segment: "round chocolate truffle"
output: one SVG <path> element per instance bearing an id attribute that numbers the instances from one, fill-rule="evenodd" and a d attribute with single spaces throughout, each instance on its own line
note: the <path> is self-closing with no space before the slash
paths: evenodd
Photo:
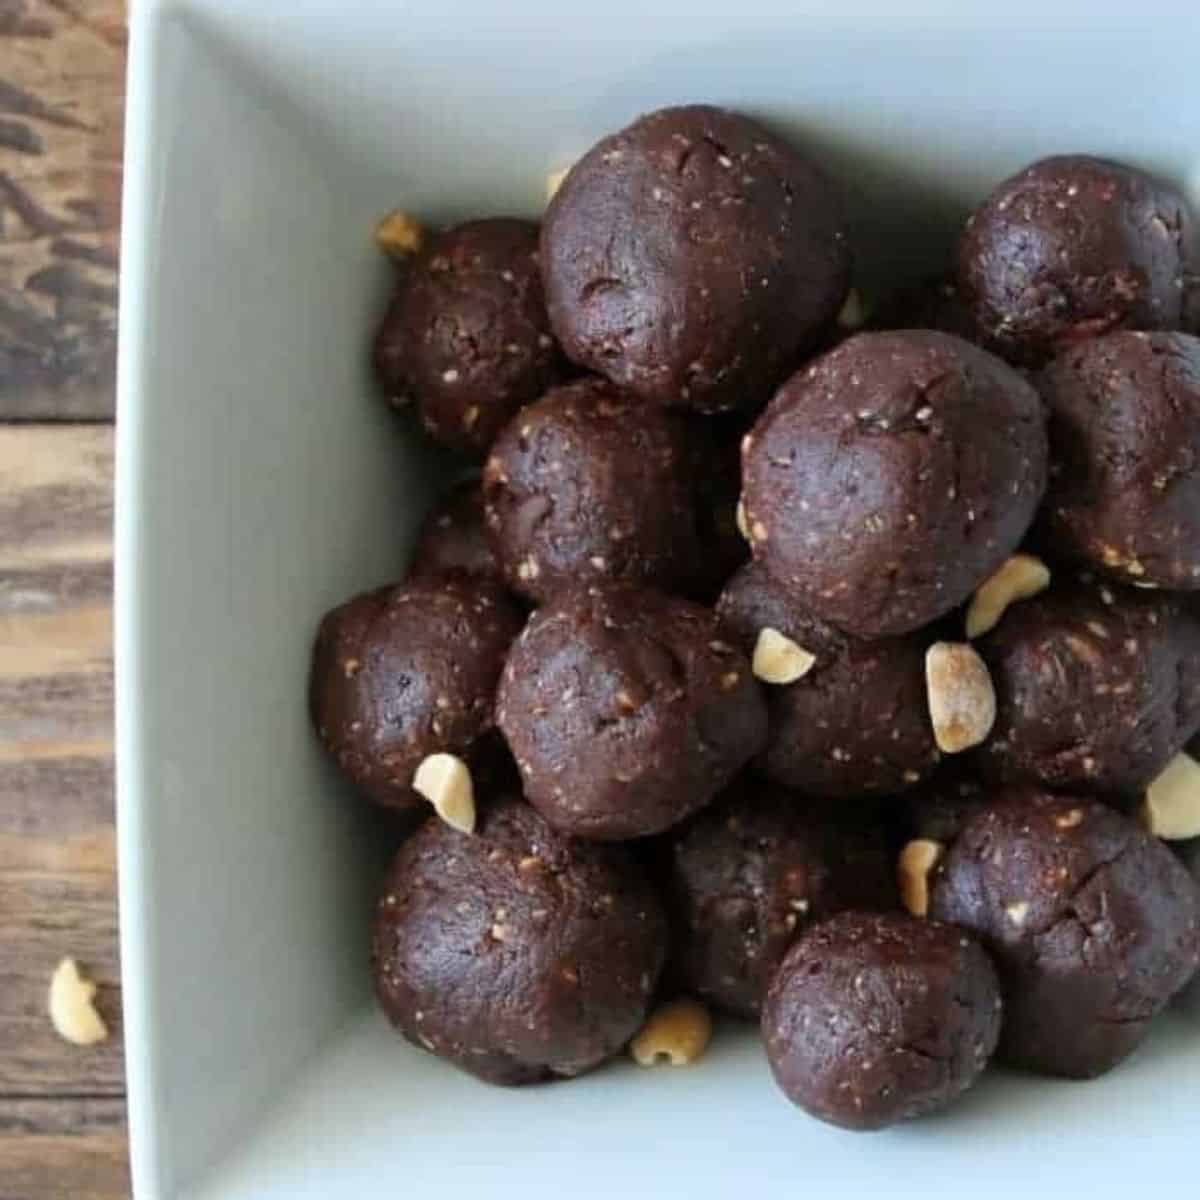
<path id="1" fill-rule="evenodd" d="M 997 715 L 990 738 L 972 755 L 976 765 L 986 776 L 1006 781 L 1040 783 L 1048 787 L 1129 796 L 1142 790 L 1200 727 L 1200 619 L 1161 593 L 1132 590 L 1086 578 L 1056 582 L 1050 589 L 1009 609 L 996 629 L 977 642 L 997 692 Z"/>
<path id="2" fill-rule="evenodd" d="M 597 144 L 570 170 L 546 212 L 542 233 L 543 272 L 552 325 L 568 356 L 647 400 L 711 411 L 758 407 L 838 312 L 848 289 L 850 260 L 840 205 L 823 173 L 780 138 L 739 114 L 710 106 L 685 106 L 655 111 Z"/>
<path id="3" fill-rule="evenodd" d="M 425 520 L 418 535 L 409 577 L 421 579 L 454 576 L 502 582 L 502 575 L 486 533 L 482 490 L 478 481 L 466 481 L 454 486 L 435 506 Z"/>
<path id="4" fill-rule="evenodd" d="M 914 634 L 868 641 L 843 633 L 808 611 L 756 561 L 742 568 L 729 583 L 716 605 L 719 617 L 748 653 L 755 654 L 756 669 L 765 681 L 769 720 L 768 744 L 755 763 L 770 779 L 813 796 L 846 797 L 899 792 L 930 774 L 939 760 L 928 713 L 925 679 L 925 638 Z M 790 655 L 789 643 L 814 659 L 800 677 L 786 683 L 796 668 L 775 674 L 767 642 L 772 639 Z"/>
<path id="5" fill-rule="evenodd" d="M 1149 1022 L 1187 982 L 1200 964 L 1200 889 L 1177 858 L 1165 846 L 1119 812 L 1091 798 L 1034 792 L 987 806 L 966 824 L 934 875 L 930 915 L 962 926 L 980 937 L 999 967 L 1005 1003 L 1005 1021 L 1000 1053 L 1007 1062 L 1042 1073 L 1084 1078 L 1100 1075 L 1129 1055 L 1142 1040 Z"/>
<path id="6" fill-rule="evenodd" d="M 1180 333 L 1116 332 L 1065 351 L 1040 374 L 1039 386 L 1050 412 L 1051 465 L 1045 509 L 1047 549 L 1090 564 L 1099 571 L 1119 579 L 1174 589 L 1200 589 L 1200 338 Z"/>
<path id="7" fill-rule="evenodd" d="M 790 949 L 769 987 L 762 1022 L 768 1059 L 778 1085 L 793 1102 L 821 1120 L 853 1130 L 874 1130 L 944 1108 L 975 1083 L 997 1046 L 1002 1007 L 995 969 L 982 949 L 958 928 L 901 914 L 844 912 L 806 932 Z"/>
<path id="8" fill-rule="evenodd" d="M 527 798 L 552 824 L 569 833 L 596 839 L 623 839 L 662 832 L 708 803 L 763 746 L 768 728 L 765 705 L 747 659 L 723 638 L 716 618 L 710 611 L 655 591 L 617 583 L 562 591 L 536 612 L 508 655 L 497 697 L 497 719 L 520 769 Z"/>
<path id="9" fill-rule="evenodd" d="M 498 437 L 484 471 L 486 520 L 493 547 L 510 587 L 538 603 L 562 588 L 592 579 L 629 581 L 687 593 L 697 587 L 701 556 L 695 507 L 695 463 L 698 445 L 683 417 L 642 403 L 600 378 L 589 378 L 556 388 L 526 410 Z"/>
<path id="10" fill-rule="evenodd" d="M 522 625 L 519 613 L 498 587 L 481 582 L 445 579 L 410 582 L 361 594 L 327 613 L 321 623 L 315 641 L 309 687 L 310 716 L 322 743 L 348 777 L 377 803 L 404 808 L 417 800 L 410 788 L 415 770 L 426 756 L 440 751 L 467 757 L 483 734 L 494 728 L 494 695 L 506 652 Z"/>
<path id="11" fill-rule="evenodd" d="M 371 965 L 378 999 L 389 1020 L 405 1038 L 489 1082 L 515 1085 L 584 1073 L 619 1051 L 642 1024 L 666 953 L 667 924 L 653 890 L 623 848 L 592 845 L 563 837 L 524 803 L 507 798 L 487 807 L 473 836 L 465 836 L 431 819 L 401 848 L 388 873 L 375 911 Z"/>
<path id="12" fill-rule="evenodd" d="M 1033 518 L 1045 487 L 1047 442 L 1042 405 L 1035 391 L 1019 374 L 992 355 L 953 336 L 932 331 L 860 333 L 789 379 L 743 442 L 743 503 L 755 557 L 815 615 L 864 638 L 897 635 L 920 628 L 962 603 L 1017 547 Z"/>
<path id="13" fill-rule="evenodd" d="M 538 262 L 538 226 L 530 221 L 499 218 L 469 222 L 432 236 L 398 276 L 395 294 L 375 340 L 376 370 L 395 405 L 415 401 L 424 428 L 437 442 L 476 458 L 483 458 L 498 432 L 522 406 L 536 399 L 561 376 L 561 358 L 549 329 Z"/>
<path id="14" fill-rule="evenodd" d="M 668 898 L 672 915 L 675 968 L 684 987 L 736 1015 L 756 1020 L 769 979 L 798 932 L 844 908 L 885 909 L 898 907 L 892 859 L 880 823 L 813 801 L 750 777 L 744 777 L 711 806 L 670 834 L 668 841 Z"/>
<path id="15" fill-rule="evenodd" d="M 1193 234 L 1192 221 L 1181 192 L 1143 172 L 1111 161 L 1078 154 L 1041 159 L 999 185 L 970 217 L 958 245 L 957 275 L 962 295 L 981 334 L 1004 358 L 1036 366 L 1072 344 L 1118 329 L 1178 329 L 1183 319 L 1184 285 Z"/>

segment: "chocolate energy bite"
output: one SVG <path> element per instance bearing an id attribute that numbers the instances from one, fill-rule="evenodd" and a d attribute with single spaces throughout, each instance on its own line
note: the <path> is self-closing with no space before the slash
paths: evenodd
<path id="1" fill-rule="evenodd" d="M 755 763 L 770 779 L 813 796 L 846 797 L 899 792 L 916 784 L 933 770 L 939 759 L 928 715 L 924 668 L 925 638 L 914 634 L 868 641 L 843 633 L 810 612 L 757 562 L 745 565 L 729 583 L 717 603 L 719 617 L 753 659 L 754 671 L 765 681 L 769 720 L 768 744 Z M 779 654 L 785 670 L 778 673 L 773 660 Z M 787 668 L 798 651 L 812 660 L 800 659 Z"/>
<path id="2" fill-rule="evenodd" d="M 683 417 L 644 404 L 601 379 L 589 378 L 556 388 L 526 410 L 497 439 L 483 474 L 487 527 L 493 549 L 511 588 L 539 603 L 564 586 L 613 578 L 687 593 L 695 588 L 700 574 L 701 550 L 697 533 L 695 474 L 698 446 Z"/>
<path id="3" fill-rule="evenodd" d="M 1052 466 L 1045 510 L 1047 548 L 1118 579 L 1173 589 L 1200 589 L 1200 338 L 1180 333 L 1117 332 L 1066 350 L 1042 372 L 1037 383 L 1049 408 Z"/>
<path id="4" fill-rule="evenodd" d="M 1121 328 L 1151 330 L 1182 327 L 1185 283 L 1194 228 L 1182 193 L 1159 179 L 1116 162 L 1078 154 L 1041 159 L 998 186 L 969 219 L 958 246 L 957 276 L 962 295 L 982 336 L 1005 358 L 1036 366 L 1072 344 Z"/>
<path id="5" fill-rule="evenodd" d="M 527 798 L 556 828 L 585 838 L 622 839 L 662 832 L 708 803 L 765 744 L 767 722 L 765 705 L 746 657 L 725 639 L 712 612 L 655 591 L 618 583 L 562 591 L 536 612 L 508 655 L 497 697 L 497 720 L 519 766 Z"/>
<path id="6" fill-rule="evenodd" d="M 785 142 L 750 119 L 724 109 L 698 105 L 658 110 L 596 145 L 576 163 L 558 189 L 545 215 L 541 243 L 546 294 L 552 325 L 569 357 L 647 400 L 711 411 L 758 407 L 838 312 L 848 290 L 850 262 L 840 205 L 822 172 Z"/>
<path id="7" fill-rule="evenodd" d="M 468 757 L 481 737 L 494 727 L 493 704 L 497 682 L 508 646 L 521 628 L 521 616 L 499 588 L 482 582 L 449 579 L 412 582 L 364 593 L 335 608 L 322 619 L 315 641 L 309 685 L 310 716 L 322 743 L 346 775 L 378 804 L 401 807 L 417 802 L 411 787 L 416 769 L 427 756 L 441 751 Z"/>
<path id="8" fill-rule="evenodd" d="M 675 968 L 684 988 L 738 1016 L 757 1019 L 768 981 L 794 938 L 811 924 L 845 908 L 888 909 L 898 905 L 891 857 L 880 825 L 861 813 L 846 813 L 745 775 L 714 804 L 668 835 L 667 894 L 672 915 Z"/>
<path id="9" fill-rule="evenodd" d="M 1134 590 L 1084 577 L 1062 582 L 1008 610 L 997 628 L 976 643 L 990 671 L 997 697 L 996 719 L 990 738 L 974 754 L 975 766 L 989 778 L 1127 796 L 1140 792 L 1200 727 L 1200 618 L 1161 593 Z"/>
<path id="10" fill-rule="evenodd" d="M 1200 890 L 1176 856 L 1124 815 L 1091 798 L 1033 792 L 990 805 L 967 822 L 934 876 L 930 912 L 934 918 L 955 923 L 978 935 L 998 963 L 1006 1005 L 1000 1054 L 1007 1062 L 1042 1073 L 1087 1078 L 1105 1073 L 1132 1052 L 1142 1040 L 1149 1022 L 1190 979 L 1200 964 Z"/>
<path id="11" fill-rule="evenodd" d="M 428 822 L 400 850 L 389 871 L 376 909 L 372 945 L 372 968 L 378 1000 L 389 1019 L 405 1038 L 493 1084 L 523 1084 L 586 1072 L 619 1051 L 642 1024 L 666 951 L 666 923 L 654 892 L 623 849 L 576 842 L 554 831 L 530 807 L 510 798 L 488 808 L 474 836 L 464 836 L 435 821 Z"/>
<path id="12" fill-rule="evenodd" d="M 957 606 L 1011 554 L 1029 527 L 1045 487 L 1047 444 L 1042 404 L 1032 386 L 999 359 L 949 334 L 921 331 L 858 334 L 795 375 L 782 387 L 743 443 L 743 504 L 755 558 L 811 612 L 847 632 L 870 638 L 895 635 L 921 628 Z"/>
<path id="13" fill-rule="evenodd" d="M 482 489 L 477 481 L 466 481 L 455 486 L 437 503 L 424 522 L 419 533 L 409 574 L 411 578 L 421 579 L 454 576 L 502 582 L 502 575 L 486 533 Z"/>
<path id="14" fill-rule="evenodd" d="M 538 257 L 538 225 L 524 220 L 498 218 L 468 222 L 432 236 L 399 274 L 395 294 L 375 340 L 376 370 L 394 404 L 415 402 L 425 429 L 438 442 L 476 458 L 482 458 L 499 431 L 519 408 L 537 398 L 562 375 L 561 356 L 551 335 L 543 297 Z"/>
<path id="15" fill-rule="evenodd" d="M 769 987 L 762 1023 L 768 1058 L 777 1083 L 793 1102 L 821 1120 L 853 1130 L 874 1130 L 944 1108 L 975 1083 L 994 1051 L 1000 1031 L 1002 1006 L 995 970 L 984 951 L 958 928 L 903 915 L 844 912 L 806 932 L 790 949 Z"/>

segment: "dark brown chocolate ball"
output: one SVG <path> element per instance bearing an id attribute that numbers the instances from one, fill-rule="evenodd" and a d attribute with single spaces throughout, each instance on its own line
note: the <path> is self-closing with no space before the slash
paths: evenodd
<path id="1" fill-rule="evenodd" d="M 790 1099 L 818 1119 L 853 1130 L 874 1130 L 944 1108 L 975 1083 L 995 1049 L 1000 1030 L 1002 1005 L 995 970 L 984 951 L 957 927 L 898 914 L 844 912 L 810 930 L 792 946 L 770 985 L 762 1019 L 767 1055 L 777 1083 Z"/>
<path id="2" fill-rule="evenodd" d="M 892 859 L 880 824 L 867 813 L 851 813 L 803 797 L 750 776 L 744 776 L 714 804 L 668 835 L 668 899 L 672 915 L 675 966 L 683 986 L 735 1015 L 756 1020 L 770 978 L 794 938 L 808 926 L 846 908 L 886 909 L 898 906 Z"/>
<path id="3" fill-rule="evenodd" d="M 1000 1054 L 1006 1061 L 1042 1073 L 1079 1077 L 1099 1076 L 1130 1054 L 1144 1037 L 1148 1023 L 1189 980 L 1200 964 L 1200 890 L 1176 856 L 1123 814 L 1090 798 L 1032 792 L 1025 796 L 1007 796 L 979 812 L 965 825 L 934 876 L 930 915 L 973 931 L 993 955 L 1000 970 L 1006 1013 Z"/>
<path id="4" fill-rule="evenodd" d="M 378 999 L 388 1018 L 405 1038 L 489 1082 L 516 1085 L 583 1073 L 618 1052 L 642 1024 L 666 954 L 667 926 L 656 895 L 623 848 L 586 844 L 558 834 L 526 804 L 505 799 L 486 809 L 473 837 L 460 834 L 433 818 L 402 847 L 389 871 L 376 908 L 372 946 L 372 968 Z"/>
<path id="5" fill-rule="evenodd" d="M 1117 332 L 1066 350 L 1042 372 L 1037 383 L 1049 408 L 1052 467 L 1045 508 L 1045 545 L 1058 555 L 1094 566 L 1099 572 L 1127 582 L 1151 584 L 1170 589 L 1200 589 L 1200 338 L 1180 333 Z"/>
<path id="6" fill-rule="evenodd" d="M 446 579 L 412 582 L 361 594 L 329 612 L 322 620 L 315 641 L 309 687 L 310 714 L 320 740 L 347 776 L 378 804 L 403 807 L 416 801 L 410 788 L 415 770 L 427 755 L 441 751 L 469 757 L 478 740 L 494 727 L 494 694 L 506 652 L 521 626 L 520 614 L 499 588 L 485 583 Z"/>
<path id="7" fill-rule="evenodd" d="M 562 591 L 536 612 L 508 655 L 497 697 L 497 719 L 521 771 L 526 796 L 554 826 L 580 837 L 620 840 L 662 832 L 707 804 L 764 745 L 767 725 L 765 705 L 746 657 L 725 639 L 712 612 L 658 592 L 617 583 Z"/>
<path id="8" fill-rule="evenodd" d="M 700 573 L 701 549 L 698 537 L 695 482 L 696 443 L 683 417 L 645 404 L 601 379 L 589 378 L 559 387 L 521 413 L 496 441 L 484 472 L 484 494 L 489 537 L 510 587 L 539 603 L 561 588 L 592 581 L 621 580 L 687 593 L 695 589 Z"/>
<path id="9" fill-rule="evenodd" d="M 739 114 L 707 105 L 660 109 L 594 146 L 569 172 L 546 212 L 542 235 L 543 270 L 551 322 L 569 357 L 647 400 L 711 411 L 758 407 L 837 313 L 848 289 L 850 261 L 840 204 L 822 173 L 783 140 Z"/>
<path id="10" fill-rule="evenodd" d="M 538 260 L 538 227 L 534 222 L 505 218 L 472 221 L 434 235 L 398 276 L 396 291 L 375 341 L 376 369 L 394 404 L 415 402 L 425 429 L 437 442 L 476 458 L 483 458 L 498 432 L 521 407 L 533 401 L 562 376 L 561 358 L 548 326 Z"/>
<path id="11" fill-rule="evenodd" d="M 1030 524 L 1045 488 L 1047 443 L 1042 405 L 1031 385 L 999 359 L 955 337 L 932 331 L 904 331 L 855 336 L 790 378 L 743 442 L 743 503 L 755 557 L 812 612 L 845 631 L 869 638 L 901 634 L 920 628 L 962 603 L 1016 548 Z"/>
<path id="12" fill-rule="evenodd" d="M 1112 161 L 1077 154 L 1041 159 L 999 185 L 969 219 L 959 243 L 957 273 L 960 290 L 984 339 L 1006 358 L 1035 366 L 1071 345 L 1117 329 L 1178 329 L 1183 319 L 1184 285 L 1193 234 L 1192 220 L 1181 192 L 1141 171 Z"/>
<path id="13" fill-rule="evenodd" d="M 1005 781 L 1039 783 L 1048 787 L 1129 796 L 1144 788 L 1200 727 L 1200 619 L 1163 594 L 1130 589 L 1090 579 L 1056 579 L 1050 589 L 1009 609 L 997 627 L 977 643 L 997 691 L 997 715 L 990 738 L 972 756 L 984 775 Z"/>
<path id="14" fill-rule="evenodd" d="M 424 521 L 418 536 L 409 576 L 418 579 L 458 576 L 501 583 L 503 578 L 486 533 L 482 489 L 477 481 L 466 481 L 454 486 L 435 506 Z"/>
<path id="15" fill-rule="evenodd" d="M 916 634 L 867 641 L 841 632 L 807 610 L 758 563 L 750 563 L 736 574 L 718 600 L 717 613 L 747 652 L 752 654 L 765 629 L 776 632 L 816 658 L 811 667 L 795 682 L 765 686 L 769 717 L 769 743 L 755 763 L 770 779 L 813 796 L 844 797 L 900 792 L 930 774 L 939 760 L 928 713 L 924 666 L 926 639 Z"/>

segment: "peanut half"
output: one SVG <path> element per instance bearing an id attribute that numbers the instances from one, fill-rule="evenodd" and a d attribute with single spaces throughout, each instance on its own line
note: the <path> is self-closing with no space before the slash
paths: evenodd
<path id="1" fill-rule="evenodd" d="M 429 801 L 437 815 L 447 824 L 458 831 L 469 834 L 474 832 L 476 816 L 472 778 L 468 767 L 460 758 L 448 753 L 436 753 L 425 757 L 415 772 L 412 785 L 415 790 Z"/>
<path id="2" fill-rule="evenodd" d="M 816 662 L 816 656 L 777 630 L 765 626 L 759 633 L 752 656 L 752 670 L 754 675 L 764 682 L 779 685 L 790 684 L 807 674 Z"/>
<path id="3" fill-rule="evenodd" d="M 909 913 L 918 917 L 926 917 L 929 911 L 930 883 L 931 875 L 944 854 L 946 848 L 939 842 L 928 839 L 914 839 L 906 844 L 900 852 L 897 867 L 897 880 L 902 903 Z"/>
<path id="4" fill-rule="evenodd" d="M 1165 840 L 1186 840 L 1200 836 L 1200 764 L 1187 753 L 1179 752 L 1148 786 L 1140 811 L 1141 820 L 1150 833 Z"/>
<path id="5" fill-rule="evenodd" d="M 991 731 L 996 715 L 996 698 L 991 678 L 985 663 L 973 647 L 965 643 L 937 642 L 926 653 L 926 675 L 928 704 L 936 745 L 945 753 L 958 753 L 982 743 Z"/>
<path id="6" fill-rule="evenodd" d="M 641 1030 L 630 1043 L 630 1053 L 638 1064 L 645 1067 L 667 1064 L 674 1066 L 690 1065 L 701 1057 L 708 1045 L 712 1034 L 712 1021 L 707 1009 L 697 1001 L 689 998 L 680 998 L 661 1005 L 651 1015 Z"/>
<path id="7" fill-rule="evenodd" d="M 407 212 L 398 209 L 389 213 L 377 223 L 375 230 L 375 240 L 378 246 L 394 259 L 401 259 L 418 253 L 425 241 L 425 230 L 419 221 Z"/>
<path id="8" fill-rule="evenodd" d="M 94 1006 L 96 984 L 82 975 L 74 959 L 68 957 L 61 960 L 52 977 L 48 994 L 48 1010 L 51 1021 L 58 1035 L 70 1043 L 81 1046 L 90 1046 L 108 1038 L 107 1028 Z"/>
<path id="9" fill-rule="evenodd" d="M 979 587 L 969 605 L 965 622 L 967 639 L 973 639 L 983 635 L 995 627 L 1008 607 L 1015 602 L 1034 596 L 1050 585 L 1051 577 L 1050 569 L 1039 559 L 1029 554 L 1015 554 L 1007 559 L 1003 565 Z"/>

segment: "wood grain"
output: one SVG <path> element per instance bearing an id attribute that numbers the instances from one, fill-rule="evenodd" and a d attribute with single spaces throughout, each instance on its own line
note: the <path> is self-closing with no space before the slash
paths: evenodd
<path id="1" fill-rule="evenodd" d="M 125 36 L 123 0 L 0 0 L 0 419 L 107 419 L 113 414 L 117 289 L 116 270 L 120 204 L 120 170 Z"/>
<path id="2" fill-rule="evenodd" d="M 110 426 L 0 425 L 0 1200 L 67 1196 L 105 1198 L 127 1196 L 113 810 L 111 618 L 110 610 L 113 431 Z M 69 953 L 100 983 L 99 1006 L 113 1034 L 104 1044 L 82 1050 L 56 1037 L 46 1016 L 46 988 L 56 961 Z"/>

